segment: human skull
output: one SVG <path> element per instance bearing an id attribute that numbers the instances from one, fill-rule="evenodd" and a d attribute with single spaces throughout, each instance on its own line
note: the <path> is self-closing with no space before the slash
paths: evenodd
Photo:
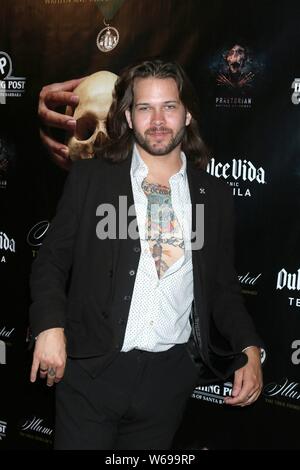
<path id="1" fill-rule="evenodd" d="M 227 53 L 225 57 L 225 59 L 231 72 L 234 74 L 240 72 L 241 72 L 241 70 L 244 65 L 246 58 L 246 52 L 244 47 L 239 45 L 240 44 L 235 44 Z"/>
<path id="2" fill-rule="evenodd" d="M 66 110 L 66 114 L 71 115 L 76 119 L 76 130 L 74 135 L 68 135 L 67 139 L 67 143 L 71 160 L 91 158 L 94 156 L 94 147 L 96 143 L 97 147 L 107 139 L 106 126 L 106 119 L 112 100 L 112 92 L 118 76 L 108 71 L 101 71 L 91 75 L 82 81 L 73 92 L 79 97 L 79 102 L 73 114 L 73 109 L 68 106 Z"/>

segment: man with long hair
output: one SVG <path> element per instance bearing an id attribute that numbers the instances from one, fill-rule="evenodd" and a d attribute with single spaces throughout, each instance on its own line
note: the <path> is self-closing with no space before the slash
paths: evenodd
<path id="1" fill-rule="evenodd" d="M 188 398 L 196 385 L 234 378 L 232 397 L 225 399 L 228 404 L 241 407 L 253 403 L 261 392 L 260 341 L 243 303 L 233 263 L 233 216 L 232 197 L 226 185 L 206 173 L 207 155 L 197 124 L 194 93 L 188 79 L 179 64 L 158 60 L 147 60 L 126 69 L 117 80 L 107 122 L 107 130 L 111 139 L 105 148 L 98 149 L 98 159 L 81 161 L 73 164 L 55 217 L 33 266 L 31 278 L 32 303 L 30 314 L 33 334 L 36 340 L 30 380 L 35 381 L 38 372 L 50 386 L 56 383 L 56 416 L 55 449 L 169 449 L 181 420 Z"/>

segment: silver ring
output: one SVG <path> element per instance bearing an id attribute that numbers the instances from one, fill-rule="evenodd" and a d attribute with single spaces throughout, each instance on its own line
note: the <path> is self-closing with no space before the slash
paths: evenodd
<path id="1" fill-rule="evenodd" d="M 48 376 L 51 377 L 55 377 L 56 373 L 55 369 L 51 367 L 52 368 L 48 368 Z"/>

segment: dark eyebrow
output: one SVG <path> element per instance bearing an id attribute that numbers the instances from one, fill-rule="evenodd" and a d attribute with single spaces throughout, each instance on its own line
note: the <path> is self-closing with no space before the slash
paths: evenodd
<path id="1" fill-rule="evenodd" d="M 173 103 L 178 104 L 179 102 L 179 100 L 168 100 L 170 101 L 166 101 L 162 104 L 169 104 Z"/>
<path id="2" fill-rule="evenodd" d="M 136 103 L 135 106 L 142 106 L 149 105 L 152 103 L 146 102 L 138 102 L 140 103 Z M 163 104 L 179 103 L 179 100 L 167 100 L 169 101 L 164 101 Z"/>

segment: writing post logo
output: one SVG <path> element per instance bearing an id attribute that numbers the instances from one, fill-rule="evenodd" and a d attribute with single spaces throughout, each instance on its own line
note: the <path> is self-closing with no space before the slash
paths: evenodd
<path id="1" fill-rule="evenodd" d="M 0 51 L 0 104 L 5 104 L 8 97 L 21 97 L 25 91 L 26 77 L 16 77 L 11 74 L 13 69 L 12 65 L 12 61 L 9 55 L 5 51 Z"/>
<path id="2" fill-rule="evenodd" d="M 196 387 L 193 392 L 191 396 L 196 399 L 211 402 L 217 404 L 224 404 L 224 397 L 230 397 L 232 393 L 232 382 L 227 382 L 225 383 L 200 386 Z"/>
<path id="3" fill-rule="evenodd" d="M 5 437 L 6 437 L 7 422 L 2 420 L 0 420 L 0 440 L 1 440 Z"/>

